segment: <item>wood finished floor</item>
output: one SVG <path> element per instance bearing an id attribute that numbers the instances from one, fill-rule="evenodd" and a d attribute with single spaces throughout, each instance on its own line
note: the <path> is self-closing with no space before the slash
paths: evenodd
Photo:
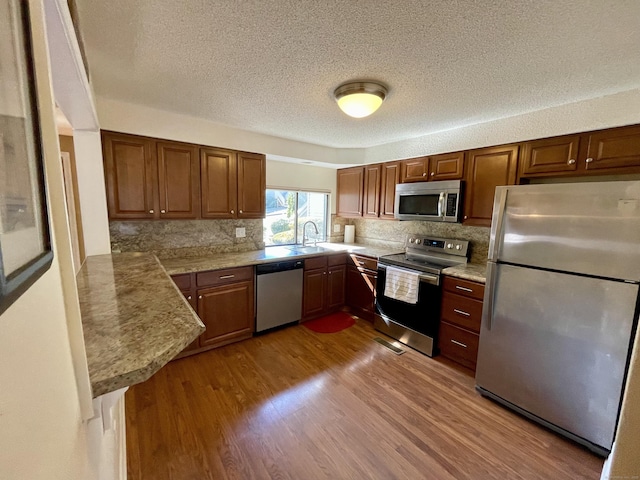
<path id="1" fill-rule="evenodd" d="M 300 325 L 170 363 L 148 381 L 132 387 L 126 394 L 128 480 L 284 479 L 599 479 L 603 461 L 576 445 L 476 394 L 473 378 L 443 362 L 431 359 L 409 349 L 399 357 L 371 339 L 381 334 L 359 319 L 355 326 L 335 334 L 317 334 Z"/>

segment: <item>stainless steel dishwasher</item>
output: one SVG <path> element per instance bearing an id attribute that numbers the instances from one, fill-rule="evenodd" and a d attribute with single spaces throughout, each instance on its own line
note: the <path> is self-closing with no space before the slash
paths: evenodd
<path id="1" fill-rule="evenodd" d="M 288 260 L 256 266 L 257 286 L 256 332 L 260 332 L 300 320 L 302 311 L 303 273 L 303 260 Z"/>

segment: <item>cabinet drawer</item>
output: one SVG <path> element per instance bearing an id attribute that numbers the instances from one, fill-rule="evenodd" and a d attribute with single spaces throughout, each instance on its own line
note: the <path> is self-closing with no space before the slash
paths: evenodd
<path id="1" fill-rule="evenodd" d="M 475 370 L 477 359 L 479 336 L 473 333 L 442 321 L 440 325 L 439 347 L 442 355 L 471 369 Z"/>
<path id="2" fill-rule="evenodd" d="M 481 321 L 483 302 L 478 300 L 453 294 L 449 292 L 445 291 L 442 296 L 441 315 L 442 319 L 448 322 L 479 333 Z"/>
<path id="3" fill-rule="evenodd" d="M 322 269 L 326 268 L 327 264 L 327 256 L 322 256 L 320 257 L 314 257 L 305 259 L 304 268 L 305 270 Z"/>
<path id="4" fill-rule="evenodd" d="M 338 254 L 336 255 L 331 255 L 327 256 L 327 262 L 328 266 L 342 265 L 346 264 L 346 255 L 344 254 Z"/>
<path id="5" fill-rule="evenodd" d="M 239 268 L 234 268 L 211 271 L 199 273 L 196 276 L 196 283 L 198 287 L 218 285 L 253 279 L 253 267 L 243 267 Z"/>
<path id="6" fill-rule="evenodd" d="M 444 276 L 443 289 L 457 294 L 466 296 L 480 300 L 483 300 L 484 294 L 484 284 L 453 277 Z"/>
<path id="7" fill-rule="evenodd" d="M 350 260 L 356 267 L 361 269 L 365 269 L 373 271 L 377 271 L 377 260 L 373 258 L 363 256 L 354 254 L 349 254 Z"/>
<path id="8" fill-rule="evenodd" d="M 180 290 L 187 291 L 191 289 L 191 274 L 180 274 L 171 276 L 172 279 L 177 286 Z"/>

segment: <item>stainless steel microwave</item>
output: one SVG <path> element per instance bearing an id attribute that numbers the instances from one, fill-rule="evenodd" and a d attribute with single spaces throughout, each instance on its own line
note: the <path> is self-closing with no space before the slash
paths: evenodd
<path id="1" fill-rule="evenodd" d="M 400 220 L 423 220 L 444 222 L 459 223 L 462 209 L 461 198 L 463 182 L 459 180 L 453 181 L 441 181 L 410 183 L 396 185 L 394 216 Z"/>

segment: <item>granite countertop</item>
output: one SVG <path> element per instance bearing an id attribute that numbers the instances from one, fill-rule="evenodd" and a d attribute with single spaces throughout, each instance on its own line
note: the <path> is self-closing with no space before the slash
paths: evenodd
<path id="1" fill-rule="evenodd" d="M 172 275 L 227 268 L 256 265 L 291 259 L 300 259 L 343 252 L 354 253 L 375 258 L 388 254 L 399 253 L 404 250 L 400 248 L 394 249 L 355 244 L 335 243 L 319 243 L 316 252 L 312 246 L 307 253 L 303 253 L 303 249 L 299 246 L 297 251 L 292 247 L 278 246 L 257 250 L 235 253 L 224 253 L 195 257 L 183 257 L 169 258 L 160 260 L 167 272 Z"/>
<path id="2" fill-rule="evenodd" d="M 484 284 L 486 281 L 486 264 L 477 264 L 470 263 L 446 268 L 442 270 L 442 274 L 467 280 L 478 282 Z"/>
<path id="3" fill-rule="evenodd" d="M 90 379 L 94 398 L 121 388 L 145 381 L 180 352 L 205 330 L 204 326 L 170 279 L 154 255 L 146 253 L 122 253 L 87 257 L 77 277 L 78 289 Z"/>

